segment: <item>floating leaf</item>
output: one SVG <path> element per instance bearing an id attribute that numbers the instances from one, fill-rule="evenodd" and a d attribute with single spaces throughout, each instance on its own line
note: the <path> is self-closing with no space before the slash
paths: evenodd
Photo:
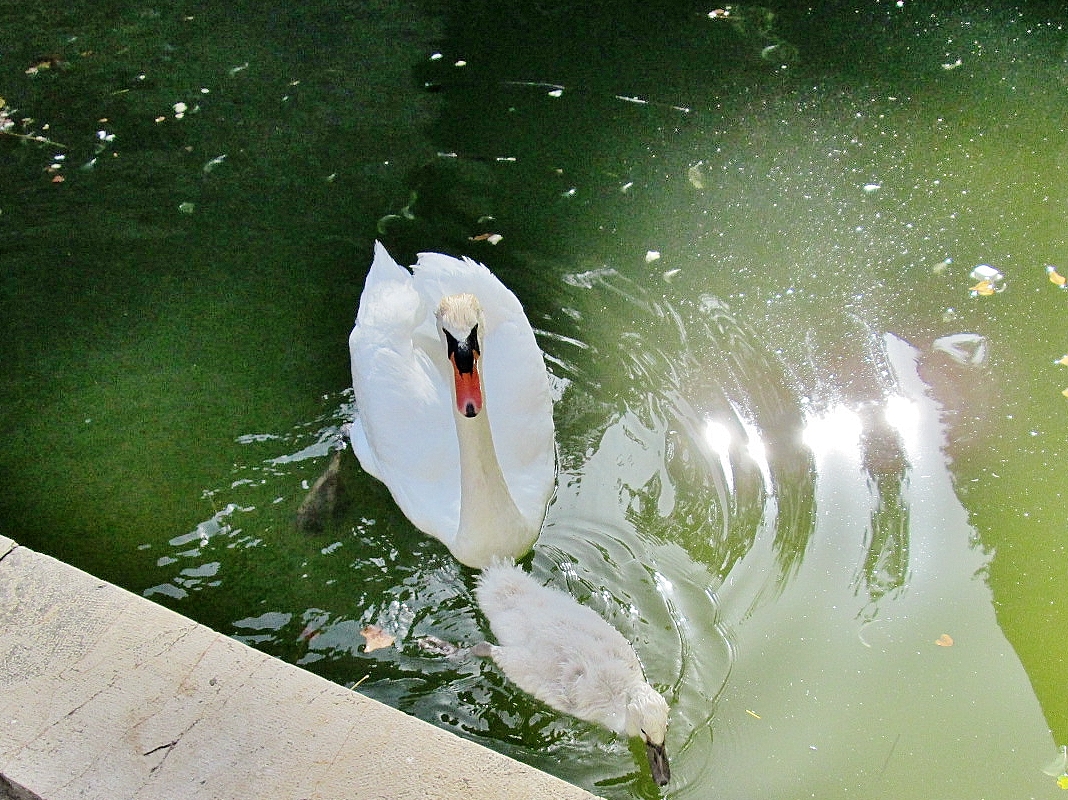
<path id="1" fill-rule="evenodd" d="M 1068 790 L 1068 774 L 1060 776 L 1057 780 L 1057 784 L 1060 789 Z"/>
<path id="2" fill-rule="evenodd" d="M 364 648 L 364 652 L 370 652 L 375 650 L 389 647 L 393 645 L 395 641 L 395 637 L 389 634 L 379 627 L 374 625 L 368 625 L 360 631 L 361 635 L 365 638 L 366 642 Z"/>
<path id="3" fill-rule="evenodd" d="M 1060 275 L 1055 267 L 1051 265 L 1046 265 L 1046 271 L 1050 282 L 1061 288 L 1066 288 L 1066 284 L 1068 281 L 1064 276 Z"/>
<path id="4" fill-rule="evenodd" d="M 496 233 L 483 233 L 478 235 L 470 237 L 470 241 L 486 241 L 494 245 L 498 244 L 503 239 L 503 235 Z"/>
<path id="5" fill-rule="evenodd" d="M 1066 366 L 1068 366 L 1068 354 L 1067 354 L 1055 362 L 1054 363 Z"/>
<path id="6" fill-rule="evenodd" d="M 1068 388 L 1067 388 L 1061 391 L 1063 396 L 1068 397 Z"/>
<path id="7" fill-rule="evenodd" d="M 951 636 L 947 634 L 943 633 L 935 640 L 935 644 L 939 646 L 945 647 L 949 647 L 953 646 L 954 642 Z"/>
<path id="8" fill-rule="evenodd" d="M 970 274 L 970 279 L 979 282 L 968 290 L 974 296 L 987 296 L 1005 290 L 1005 279 L 1003 274 L 993 266 L 986 264 L 980 264 L 973 269 Z"/>

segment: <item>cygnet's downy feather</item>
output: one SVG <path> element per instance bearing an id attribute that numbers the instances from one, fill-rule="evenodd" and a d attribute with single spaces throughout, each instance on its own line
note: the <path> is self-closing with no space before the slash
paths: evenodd
<path id="1" fill-rule="evenodd" d="M 641 663 L 628 640 L 599 615 L 560 590 L 542 585 L 516 565 L 496 563 L 485 569 L 479 578 L 476 596 L 479 607 L 488 620 L 498 644 L 481 644 L 472 649 L 476 654 L 491 657 L 509 679 L 530 694 L 558 710 L 601 725 L 621 735 L 641 738 L 645 743 L 654 780 L 660 785 L 668 783 L 670 772 L 664 747 L 669 711 L 667 702 L 645 679 Z"/>

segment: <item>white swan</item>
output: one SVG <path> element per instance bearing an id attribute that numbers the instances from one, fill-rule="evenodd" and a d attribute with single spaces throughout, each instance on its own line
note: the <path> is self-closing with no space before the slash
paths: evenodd
<path id="1" fill-rule="evenodd" d="M 561 711 L 604 726 L 619 734 L 643 739 L 654 779 L 661 787 L 669 781 L 670 771 L 664 745 L 669 715 L 668 703 L 645 679 L 641 665 L 630 643 L 602 617 L 564 592 L 539 584 L 534 578 L 515 565 L 496 563 L 480 573 L 475 597 L 499 644 L 482 643 L 471 649 L 474 654 L 491 657 L 511 681 L 540 700 Z"/>
<path id="2" fill-rule="evenodd" d="M 349 434 L 362 468 L 385 483 L 400 508 L 415 526 L 443 542 L 461 563 L 480 569 L 497 558 L 516 559 L 529 551 L 537 537 L 555 481 L 555 450 L 552 408 L 547 371 L 529 323 L 517 298 L 483 264 L 434 253 L 421 253 L 411 272 L 397 264 L 378 242 L 349 341 L 357 413 Z"/>

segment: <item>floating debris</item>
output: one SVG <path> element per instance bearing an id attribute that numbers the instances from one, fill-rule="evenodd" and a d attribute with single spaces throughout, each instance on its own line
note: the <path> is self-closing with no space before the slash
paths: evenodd
<path id="1" fill-rule="evenodd" d="M 428 653 L 450 657 L 456 657 L 462 653 L 462 649 L 453 644 L 433 635 L 425 635 L 417 640 L 417 645 L 423 650 Z"/>
<path id="2" fill-rule="evenodd" d="M 994 267 L 986 264 L 980 264 L 971 271 L 970 278 L 978 282 L 968 289 L 972 296 L 989 296 L 1002 291 L 1006 288 L 1004 275 Z"/>
<path id="3" fill-rule="evenodd" d="M 1066 284 L 1068 280 L 1057 271 L 1056 267 L 1048 264 L 1045 268 L 1050 282 L 1063 289 L 1067 288 Z"/>
<path id="4" fill-rule="evenodd" d="M 36 76 L 41 72 L 47 70 L 56 70 L 63 69 L 67 66 L 65 61 L 58 55 L 50 54 L 36 57 L 24 71 L 27 76 Z"/>
<path id="5" fill-rule="evenodd" d="M 932 273 L 938 275 L 944 273 L 953 262 L 952 258 L 947 257 L 932 267 Z"/>
<path id="6" fill-rule="evenodd" d="M 367 625 L 360 632 L 365 640 L 364 652 L 369 652 L 379 649 L 391 647 L 395 642 L 395 637 L 389 634 L 377 625 Z"/>
<path id="7" fill-rule="evenodd" d="M 212 172 L 217 167 L 223 163 L 227 159 L 227 154 L 222 154 L 215 157 L 206 162 L 202 169 L 205 174 Z"/>
<path id="8" fill-rule="evenodd" d="M 379 219 L 377 225 L 377 229 L 380 235 L 385 235 L 390 224 L 395 221 L 412 221 L 416 219 L 415 213 L 411 210 L 418 198 L 418 192 L 412 191 L 409 196 L 408 202 L 398 213 L 388 214 Z M 443 156 L 440 152 L 438 155 Z"/>
<path id="9" fill-rule="evenodd" d="M 699 162 L 688 167 L 687 174 L 688 180 L 693 187 L 701 191 L 706 188 L 702 166 L 704 162 Z"/>

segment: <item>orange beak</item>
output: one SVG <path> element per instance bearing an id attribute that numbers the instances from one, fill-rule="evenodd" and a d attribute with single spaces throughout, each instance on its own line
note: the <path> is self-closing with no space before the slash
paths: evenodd
<path id="1" fill-rule="evenodd" d="M 479 353 L 475 352 L 473 361 L 469 370 L 462 370 L 457 365 L 455 355 L 449 359 L 453 365 L 456 407 L 458 412 L 466 417 L 474 417 L 481 411 L 483 403 L 481 384 L 478 368 Z"/>

